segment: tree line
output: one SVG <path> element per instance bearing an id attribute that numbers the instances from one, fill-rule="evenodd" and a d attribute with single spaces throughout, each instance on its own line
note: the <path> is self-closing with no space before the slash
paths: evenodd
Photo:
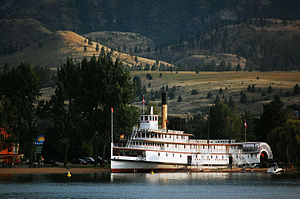
<path id="1" fill-rule="evenodd" d="M 99 58 L 93 57 L 88 61 L 85 57 L 80 63 L 76 63 L 69 57 L 57 70 L 57 81 L 55 87 L 55 92 L 49 100 L 40 100 L 40 94 L 41 82 L 37 73 L 29 63 L 23 63 L 9 72 L 1 73 L 0 80 L 0 126 L 8 130 L 14 139 L 13 141 L 20 144 L 20 150 L 31 163 L 35 160 L 34 153 L 34 143 L 35 139 L 43 130 L 46 137 L 43 149 L 43 156 L 46 160 L 59 161 L 64 161 L 65 164 L 73 158 L 92 155 L 97 159 L 98 155 L 108 158 L 110 143 L 110 115 L 111 107 L 114 108 L 115 123 L 114 124 L 115 136 L 118 137 L 119 133 L 129 131 L 137 121 L 138 114 L 136 108 L 130 105 L 134 97 L 135 88 L 129 73 L 118 60 L 114 63 L 109 55 L 105 55 Z"/>

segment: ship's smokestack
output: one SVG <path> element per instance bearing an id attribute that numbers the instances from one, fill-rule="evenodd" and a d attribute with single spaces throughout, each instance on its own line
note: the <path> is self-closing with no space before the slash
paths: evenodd
<path id="1" fill-rule="evenodd" d="M 162 95 L 162 129 L 167 129 L 167 97 L 166 92 L 163 92 Z"/>

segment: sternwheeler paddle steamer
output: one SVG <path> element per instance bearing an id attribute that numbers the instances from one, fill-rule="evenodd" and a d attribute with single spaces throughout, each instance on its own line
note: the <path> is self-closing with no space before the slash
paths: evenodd
<path id="1" fill-rule="evenodd" d="M 167 129 L 167 114 L 166 93 L 162 94 L 162 124 L 160 129 L 158 123 L 158 115 L 154 115 L 152 106 L 149 115 L 140 115 L 140 127 L 134 127 L 132 133 L 127 139 L 123 138 L 126 142 L 122 143 L 111 143 L 111 171 L 114 173 L 124 172 L 179 171 L 200 171 L 204 169 L 209 169 L 230 168 L 247 166 L 251 167 L 255 167 L 263 161 L 273 159 L 273 154 L 268 144 L 264 142 L 238 142 L 230 139 L 226 140 L 222 139 L 218 140 L 190 139 L 194 135 L 175 130 Z"/>

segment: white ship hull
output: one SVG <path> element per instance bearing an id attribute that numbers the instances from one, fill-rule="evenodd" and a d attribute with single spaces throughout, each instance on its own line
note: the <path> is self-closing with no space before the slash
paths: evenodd
<path id="1" fill-rule="evenodd" d="M 123 160 L 111 160 L 111 169 L 112 173 L 121 173 L 125 172 L 129 173 L 144 172 L 148 172 L 155 171 L 153 172 L 162 171 L 184 171 L 188 169 L 187 165 L 177 164 L 160 163 L 150 162 L 141 161 Z"/>

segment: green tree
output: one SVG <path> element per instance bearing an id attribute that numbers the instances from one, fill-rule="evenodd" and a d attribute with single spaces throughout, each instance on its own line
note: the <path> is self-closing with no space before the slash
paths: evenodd
<path id="1" fill-rule="evenodd" d="M 78 100 L 78 105 L 83 114 L 83 119 L 86 125 L 90 127 L 87 130 L 91 136 L 93 141 L 93 147 L 95 159 L 98 157 L 98 148 L 100 143 L 102 144 L 104 157 L 110 142 L 110 111 L 113 106 L 115 110 L 114 115 L 116 118 L 116 132 L 120 132 L 122 128 L 128 130 L 136 123 L 135 117 L 137 116 L 135 107 L 129 105 L 132 101 L 134 97 L 134 87 L 129 73 L 118 60 L 113 62 L 111 56 L 104 56 L 97 59 L 93 56 L 90 61 L 86 62 L 84 59 L 81 64 L 80 77 L 81 81 L 80 90 L 80 100 Z"/>
<path id="2" fill-rule="evenodd" d="M 58 156 L 63 161 L 65 166 L 68 160 L 70 146 L 73 149 L 70 151 L 75 151 L 79 154 L 81 149 L 76 150 L 73 148 L 78 148 L 80 144 L 75 145 L 72 141 L 73 138 L 77 138 L 75 131 L 79 128 L 75 119 L 79 117 L 77 113 L 75 101 L 78 96 L 79 92 L 80 85 L 79 76 L 79 66 L 73 63 L 73 61 L 71 58 L 67 58 L 66 63 L 64 63 L 57 69 L 57 73 L 58 81 L 56 86 L 55 95 L 52 96 L 50 102 L 46 105 L 47 107 L 48 115 L 47 113 L 48 119 L 52 122 L 51 129 L 55 131 L 47 131 L 46 138 L 45 147 L 43 152 L 46 158 L 55 159 L 56 155 L 57 155 L 63 151 L 63 158 Z M 57 145 L 57 148 L 52 148 L 52 145 Z M 59 138 L 61 139 L 55 139 L 55 137 Z M 54 140 L 50 139 L 54 137 Z"/>
<path id="3" fill-rule="evenodd" d="M 234 101 L 231 95 L 228 102 L 228 105 L 232 110 L 235 109 L 236 106 Z"/>
<path id="4" fill-rule="evenodd" d="M 207 97 L 208 99 L 212 97 L 212 93 L 209 91 L 207 95 Z"/>
<path id="5" fill-rule="evenodd" d="M 242 103 L 247 103 L 248 101 L 247 96 L 244 92 L 241 96 L 240 101 Z"/>
<path id="6" fill-rule="evenodd" d="M 178 102 L 182 102 L 182 99 L 181 95 L 179 95 L 177 101 Z"/>
<path id="7" fill-rule="evenodd" d="M 296 84 L 293 89 L 293 94 L 296 95 L 300 93 L 300 89 L 298 85 L 299 84 Z"/>
<path id="8" fill-rule="evenodd" d="M 141 96 L 142 92 L 142 85 L 141 80 L 139 76 L 134 76 L 133 81 L 134 85 L 135 83 L 136 91 L 136 96 Z"/>
<path id="9" fill-rule="evenodd" d="M 221 103 L 217 103 L 219 104 L 216 104 L 210 108 L 209 117 L 209 138 L 212 139 L 228 139 L 230 136 L 230 129 L 231 129 L 231 137 L 240 140 L 241 138 L 240 132 L 241 127 L 241 123 L 239 118 L 237 117 L 235 113 L 231 111 L 229 107 L 225 104 Z M 230 127 L 230 123 L 232 123 L 232 128 L 231 128 Z"/>
<path id="10" fill-rule="evenodd" d="M 30 165 L 34 159 L 34 141 L 39 132 L 38 133 L 37 127 L 38 111 L 38 98 L 40 94 L 40 83 L 39 78 L 34 69 L 30 65 L 29 63 L 21 63 L 18 67 L 14 68 L 9 72 L 1 75 L 0 78 L 0 90 L 1 100 L 5 103 L 1 103 L 6 113 L 10 113 L 6 119 L 12 119 L 12 121 L 6 121 L 7 127 L 8 129 L 12 129 L 13 134 L 16 138 L 20 145 L 21 152 L 24 152 L 25 156 L 30 160 Z"/>
<path id="11" fill-rule="evenodd" d="M 263 112 L 256 124 L 255 131 L 257 133 L 256 137 L 261 141 L 266 141 L 267 136 L 271 131 L 271 130 L 284 124 L 286 120 L 286 117 L 283 110 L 282 111 L 283 105 L 281 102 L 280 98 L 276 97 L 272 102 L 263 106 Z"/>
<path id="12" fill-rule="evenodd" d="M 195 95 L 199 93 L 198 92 L 196 89 L 192 89 L 191 94 L 191 95 Z"/>
<path id="13" fill-rule="evenodd" d="M 275 128 L 268 134 L 267 139 L 267 140 L 271 147 L 273 151 L 275 161 L 291 163 L 293 163 L 299 166 L 300 162 L 300 156 L 299 158 L 300 148 L 300 121 L 298 120 L 288 120 L 280 126 Z"/>

